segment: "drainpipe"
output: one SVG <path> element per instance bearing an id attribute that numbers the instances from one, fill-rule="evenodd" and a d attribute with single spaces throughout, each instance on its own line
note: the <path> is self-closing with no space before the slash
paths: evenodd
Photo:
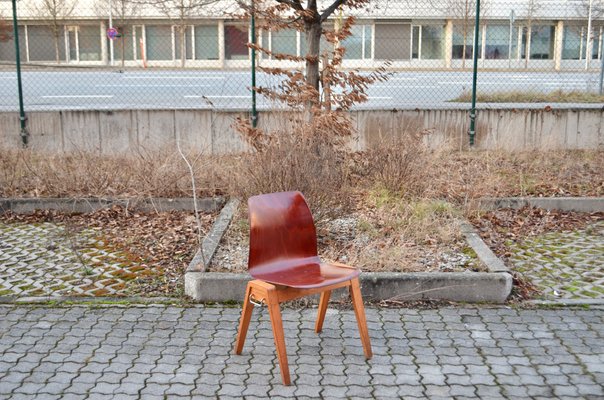
<path id="1" fill-rule="evenodd" d="M 477 72 L 478 66 L 478 48 L 480 14 L 480 0 L 476 0 L 476 6 L 475 29 L 474 35 L 473 54 L 473 70 L 472 93 L 472 104 L 470 112 L 470 119 L 469 142 L 470 146 L 473 146 L 475 142 L 476 101 Z"/>

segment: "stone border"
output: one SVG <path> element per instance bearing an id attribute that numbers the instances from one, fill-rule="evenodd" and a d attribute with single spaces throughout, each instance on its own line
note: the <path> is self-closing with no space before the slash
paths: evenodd
<path id="1" fill-rule="evenodd" d="M 194 211 L 194 204 L 192 198 L 149 198 L 129 199 L 107 198 L 79 198 L 75 199 L 61 198 L 20 198 L 16 199 L 8 198 L 0 198 L 0 214 L 10 211 L 23 214 L 29 214 L 39 209 L 48 210 L 55 210 L 63 212 L 80 213 L 89 213 L 101 209 L 117 205 L 145 212 L 157 211 L 161 212 L 166 211 Z M 219 210 L 226 200 L 220 196 L 215 198 L 206 198 L 198 199 L 197 203 L 199 211 L 209 212 Z"/>
<path id="2" fill-rule="evenodd" d="M 481 262 L 485 264 L 489 272 L 484 273 L 468 272 L 454 273 L 365 273 L 361 275 L 364 297 L 370 301 L 391 300 L 407 301 L 428 299 L 475 303 L 504 303 L 511 292 L 513 279 L 506 266 L 485 244 L 469 222 L 462 222 L 462 231 L 469 245 L 476 253 Z M 251 278 L 248 274 L 205 272 L 199 251 L 190 264 L 185 275 L 185 294 L 196 301 L 211 302 L 242 301 L 246 285 Z M 217 245 L 228 226 L 240 202 L 231 200 L 224 208 L 204 243 L 204 253 L 207 241 Z M 210 261 L 213 253 L 205 253 Z"/>
<path id="3" fill-rule="evenodd" d="M 511 197 L 509 198 L 487 198 L 479 200 L 479 208 L 486 210 L 492 210 L 504 208 L 509 208 L 518 209 L 527 206 L 531 206 L 548 210 L 572 211 L 579 212 L 604 212 L 604 197 L 558 197 L 540 198 L 518 197 Z"/>

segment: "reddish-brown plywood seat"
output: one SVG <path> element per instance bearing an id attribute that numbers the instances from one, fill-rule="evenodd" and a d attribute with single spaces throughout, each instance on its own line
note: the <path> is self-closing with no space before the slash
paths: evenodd
<path id="1" fill-rule="evenodd" d="M 348 287 L 352 301 L 366 358 L 371 358 L 372 354 L 358 278 L 360 271 L 355 268 L 337 263 L 323 263 L 318 256 L 316 230 L 310 210 L 301 192 L 283 192 L 254 196 L 248 200 L 250 223 L 250 248 L 248 264 L 249 272 L 254 279 L 247 286 L 235 349 L 235 354 L 241 354 L 254 305 L 261 304 L 268 306 L 283 381 L 286 385 L 290 385 L 290 379 L 280 311 L 280 303 L 288 300 L 319 293 L 321 294 L 317 321 L 315 325 L 315 332 L 321 331 L 332 289 Z"/>

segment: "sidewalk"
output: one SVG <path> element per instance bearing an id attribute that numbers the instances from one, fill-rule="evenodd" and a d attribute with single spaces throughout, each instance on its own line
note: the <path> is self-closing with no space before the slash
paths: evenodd
<path id="1" fill-rule="evenodd" d="M 60 307 L 0 306 L 0 399 L 67 399 L 260 398 L 431 398 L 511 398 L 604 398 L 604 308 L 519 310 L 507 308 L 366 309 L 374 353 L 373 360 L 365 361 L 352 311 L 329 310 L 321 335 L 312 332 L 316 309 L 295 310 L 285 309 L 283 315 L 293 384 L 289 387 L 282 386 L 274 351 L 267 310 L 255 311 L 242 357 L 231 355 L 231 349 L 236 333 L 240 309 L 221 306 L 168 307 L 164 306 L 80 306 Z"/>

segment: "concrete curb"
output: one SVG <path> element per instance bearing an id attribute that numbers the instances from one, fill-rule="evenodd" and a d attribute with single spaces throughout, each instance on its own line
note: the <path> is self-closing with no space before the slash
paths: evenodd
<path id="1" fill-rule="evenodd" d="M 374 301 L 387 300 L 407 301 L 427 299 L 474 303 L 504 303 L 512 289 L 512 278 L 510 274 L 504 273 L 471 273 L 362 273 L 360 278 L 365 299 Z M 252 278 L 246 274 L 220 273 L 206 273 L 196 272 L 189 275 L 189 285 L 197 290 L 189 294 L 194 300 L 203 302 L 214 301 L 218 302 L 235 301 L 242 302 L 247 282 Z"/>
<path id="2" fill-rule="evenodd" d="M 464 272 L 460 273 L 365 273 L 361 275 L 364 297 L 369 300 L 379 301 L 388 299 L 403 301 L 431 299 L 473 303 L 504 303 L 511 292 L 513 279 L 504 263 L 490 250 L 467 220 L 462 225 L 462 230 L 469 244 L 488 269 L 487 273 Z M 190 264 L 185 275 L 185 294 L 196 301 L 209 302 L 241 301 L 247 282 L 252 278 L 246 274 L 222 273 L 209 273 L 204 271 L 199 251 Z M 212 242 L 217 244 L 226 230 L 239 203 L 229 202 L 221 213 L 208 237 L 212 236 Z M 210 260 L 214 253 L 205 253 Z"/>
<path id="3" fill-rule="evenodd" d="M 5 198 L 0 198 L 0 214 L 10 211 L 23 214 L 28 214 L 40 209 L 49 210 L 54 210 L 73 213 L 87 213 L 117 205 L 145 212 L 158 211 L 194 211 L 194 204 L 192 198 L 149 198 L 141 199 L 85 198 L 78 199 L 58 198 L 21 198 L 17 199 Z M 198 209 L 205 212 L 209 212 L 218 210 L 226 200 L 220 196 L 216 198 L 205 198 L 197 200 Z"/>
<path id="4" fill-rule="evenodd" d="M 494 210 L 504 208 L 510 208 L 517 209 L 526 206 L 530 206 L 550 210 L 570 211 L 581 212 L 604 212 L 604 197 L 594 197 L 590 198 L 574 197 L 546 198 L 511 197 L 509 198 L 487 198 L 479 200 L 479 208 L 486 210 Z"/>
<path id="5" fill-rule="evenodd" d="M 120 306 L 122 303 L 147 305 L 158 304 L 171 304 L 182 303 L 182 300 L 178 298 L 162 297 L 143 297 L 139 296 L 129 297 L 97 297 L 75 296 L 31 296 L 27 297 L 7 296 L 0 296 L 0 304 L 5 305 L 30 305 L 52 303 L 62 304 L 66 303 L 71 304 L 86 304 Z"/>

